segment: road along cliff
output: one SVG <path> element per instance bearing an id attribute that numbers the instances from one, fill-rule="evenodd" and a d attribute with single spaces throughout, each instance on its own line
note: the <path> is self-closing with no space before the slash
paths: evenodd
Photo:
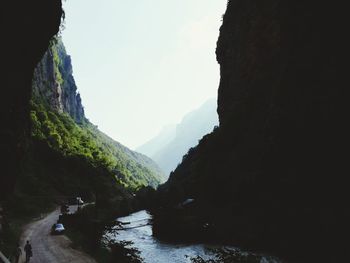
<path id="1" fill-rule="evenodd" d="M 96 261 L 86 254 L 72 248 L 70 239 L 63 235 L 51 235 L 50 232 L 52 225 L 57 222 L 60 213 L 58 209 L 39 220 L 25 226 L 24 231 L 21 237 L 20 244 L 23 249 L 26 241 L 29 240 L 33 249 L 33 256 L 30 262 L 33 263 L 65 263 L 69 262 L 74 263 L 96 263 Z M 25 262 L 25 253 L 23 252 L 20 262 Z M 75 206 L 70 206 L 70 211 L 76 211 L 77 207 Z"/>

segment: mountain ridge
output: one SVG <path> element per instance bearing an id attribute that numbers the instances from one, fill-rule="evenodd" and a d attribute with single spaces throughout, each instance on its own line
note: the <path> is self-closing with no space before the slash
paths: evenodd
<path id="1" fill-rule="evenodd" d="M 137 151 L 145 154 L 148 156 L 153 156 L 158 150 L 161 146 L 161 145 L 165 145 L 169 143 L 173 138 L 175 138 L 176 129 L 176 125 L 172 125 L 168 125 L 162 128 L 162 129 L 157 135 L 153 137 L 145 143 L 139 146 L 135 149 Z"/>
<path id="2" fill-rule="evenodd" d="M 52 41 L 49 48 L 36 68 L 33 79 L 33 103 L 38 105 L 32 109 L 32 121 L 34 124 L 34 137 L 41 139 L 46 138 L 51 141 L 51 146 L 70 154 L 81 154 L 74 147 L 80 148 L 88 157 L 93 163 L 96 156 L 101 156 L 109 160 L 107 165 L 117 176 L 122 183 L 137 188 L 140 183 L 154 187 L 164 180 L 161 170 L 158 167 L 151 159 L 146 156 L 131 150 L 102 132 L 86 118 L 78 89 L 73 76 L 73 68 L 71 62 L 71 57 L 67 54 L 62 40 L 59 38 L 54 41 Z M 77 141 L 67 135 L 66 130 L 71 129 L 76 132 L 76 136 L 82 140 L 88 140 L 92 150 L 82 146 L 84 142 Z M 67 118 L 71 118 L 76 124 L 72 123 Z M 69 143 L 74 143 L 75 147 L 70 146 Z M 47 115 L 45 111 L 45 108 L 49 110 Z M 61 129 L 56 128 L 61 126 L 65 126 Z M 57 116 L 51 118 L 52 114 Z M 59 116 L 66 114 L 69 116 Z"/>
<path id="3" fill-rule="evenodd" d="M 181 161 L 183 157 L 191 147 L 195 147 L 200 139 L 208 133 L 210 133 L 218 123 L 218 117 L 216 111 L 216 98 L 212 98 L 204 102 L 201 106 L 186 114 L 178 124 L 172 127 L 173 130 L 169 131 L 167 137 L 160 144 L 151 146 L 158 149 L 156 150 L 153 149 L 153 153 L 141 148 L 137 148 L 136 150 L 142 151 L 153 159 L 162 169 L 166 175 L 169 175 Z M 157 136 L 153 138 L 153 142 L 157 142 L 158 137 Z M 162 132 L 160 135 L 163 136 Z"/>

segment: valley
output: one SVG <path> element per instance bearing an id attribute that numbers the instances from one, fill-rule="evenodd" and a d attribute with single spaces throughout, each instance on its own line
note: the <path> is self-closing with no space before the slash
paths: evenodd
<path id="1" fill-rule="evenodd" d="M 75 25 L 91 26 L 74 32 L 95 32 L 78 45 L 84 53 L 78 57 L 93 60 L 93 66 L 81 64 L 78 71 L 101 79 L 78 77 L 95 94 L 96 106 L 107 116 L 100 115 L 101 123 L 111 123 L 109 136 L 90 120 L 73 72 L 74 58 L 68 54 L 61 36 L 66 22 L 61 0 L 25 2 L 5 2 L 1 10 L 2 43 L 4 69 L 0 71 L 2 93 L 0 107 L 1 136 L 0 211 L 0 249 L 2 261 L 15 257 L 27 238 L 33 242 L 33 262 L 103 262 L 138 263 L 179 262 L 183 263 L 348 262 L 347 242 L 343 241 L 348 232 L 348 134 L 347 79 L 345 57 L 345 4 L 339 4 L 270 0 L 229 0 L 225 3 L 226 11 L 222 17 L 216 17 L 220 9 L 214 2 L 182 1 L 171 2 L 159 1 L 157 7 L 144 0 L 134 7 L 119 1 L 109 1 L 98 7 L 85 4 L 74 8 L 81 16 L 89 19 Z M 134 144 L 169 120 L 179 119 L 178 111 L 189 112 L 175 125 L 170 126 L 134 151 L 115 139 L 123 134 L 125 140 Z M 221 71 L 216 97 L 190 113 L 188 104 L 212 97 L 208 86 L 215 86 L 214 66 Z M 90 204 L 73 213 L 60 213 L 56 207 L 68 205 L 76 197 Z M 209 65 L 205 54 L 215 51 L 211 40 L 215 34 L 206 30 L 217 26 L 220 20 L 221 27 L 215 50 L 216 62 Z M 58 218 L 65 228 L 65 235 L 57 237 L 48 234 L 49 228 Z M 103 88 L 109 95 L 108 100 L 98 100 Z M 120 111 L 106 112 L 108 102 Z M 106 18 L 110 19 L 103 27 L 99 22 Z M 126 134 L 124 127 L 135 127 Z"/>

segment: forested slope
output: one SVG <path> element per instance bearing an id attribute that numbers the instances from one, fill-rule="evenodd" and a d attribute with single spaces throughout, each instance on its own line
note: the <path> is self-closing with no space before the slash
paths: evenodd
<path id="1" fill-rule="evenodd" d="M 54 203 L 65 201 L 69 197 L 78 195 L 91 201 L 99 199 L 122 202 L 129 199 L 132 193 L 144 186 L 156 187 L 163 180 L 163 174 L 155 163 L 146 156 L 132 151 L 104 134 L 86 118 L 79 94 L 73 76 L 71 58 L 67 55 L 61 40 L 57 38 L 51 41 L 50 46 L 35 71 L 33 79 L 33 92 L 30 107 L 31 135 L 30 139 L 27 143 L 27 150 L 21 170 L 21 175 L 17 181 L 15 193 L 11 198 L 15 204 L 13 213 L 28 214 L 48 208 Z"/>

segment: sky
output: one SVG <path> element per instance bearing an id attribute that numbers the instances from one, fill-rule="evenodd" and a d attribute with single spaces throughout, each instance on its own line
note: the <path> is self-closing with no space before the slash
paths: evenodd
<path id="1" fill-rule="evenodd" d="M 64 6 L 66 15 L 65 26 L 62 36 L 68 53 L 72 58 L 73 72 L 82 100 L 87 118 L 112 138 L 133 149 L 157 135 L 164 126 L 179 123 L 184 115 L 197 108 L 208 99 L 216 97 L 219 84 L 219 66 L 216 60 L 215 51 L 219 30 L 226 7 L 227 0 L 136 0 L 132 1 L 118 0 L 66 0 Z"/>

